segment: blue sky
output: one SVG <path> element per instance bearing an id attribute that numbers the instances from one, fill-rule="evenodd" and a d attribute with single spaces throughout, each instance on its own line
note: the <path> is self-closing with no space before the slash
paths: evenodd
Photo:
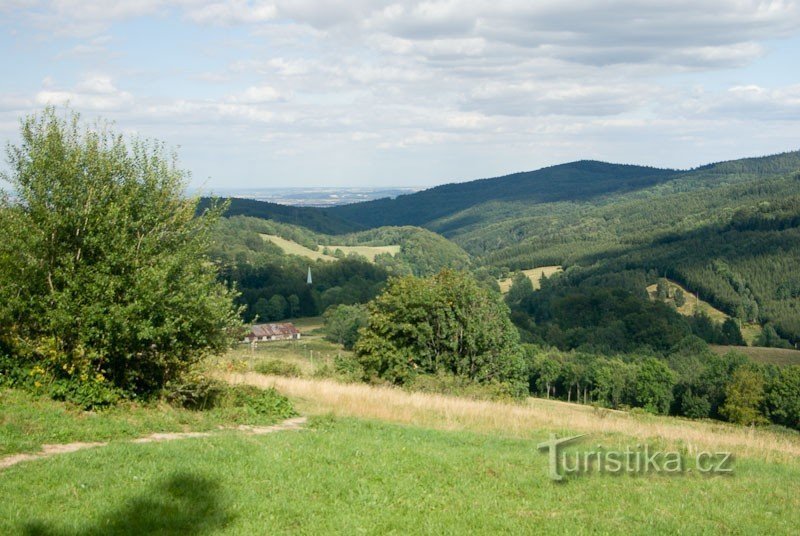
<path id="1" fill-rule="evenodd" d="M 115 121 L 119 131 L 159 139 L 178 149 L 181 165 L 191 171 L 193 186 L 202 188 L 308 186 L 420 186 L 499 175 L 585 158 L 669 167 L 690 167 L 714 161 L 800 149 L 800 4 L 793 1 L 699 0 L 685 1 L 512 0 L 400 2 L 352 0 L 347 1 L 145 0 L 0 0 L 0 54 L 4 75 L 0 81 L 0 139 L 14 143 L 20 118 L 49 104 L 69 105 L 88 119 L 101 117 Z"/>

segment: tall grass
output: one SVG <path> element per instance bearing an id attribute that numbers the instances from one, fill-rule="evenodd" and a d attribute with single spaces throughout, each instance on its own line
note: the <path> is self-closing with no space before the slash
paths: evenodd
<path id="1" fill-rule="evenodd" d="M 449 430 L 464 430 L 498 433 L 512 437 L 532 437 L 547 432 L 565 433 L 620 434 L 641 442 L 650 441 L 686 448 L 689 453 L 709 449 L 729 449 L 739 455 L 767 460 L 787 460 L 800 456 L 800 435 L 744 427 L 709 421 L 699 421 L 609 410 L 556 401 L 531 398 L 521 404 L 476 400 L 426 393 L 411 393 L 394 388 L 356 384 L 343 384 L 330 380 L 276 377 L 250 373 L 228 375 L 228 381 L 263 387 L 272 387 L 294 400 L 302 412 L 363 418 Z"/>

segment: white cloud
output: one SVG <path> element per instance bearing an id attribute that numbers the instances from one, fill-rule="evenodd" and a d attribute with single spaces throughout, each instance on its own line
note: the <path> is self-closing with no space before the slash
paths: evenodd
<path id="1" fill-rule="evenodd" d="M 109 77 L 104 75 L 92 75 L 81 80 L 74 88 L 69 90 L 57 89 L 51 78 L 47 78 L 44 82 L 45 88 L 35 94 L 35 102 L 39 105 L 52 105 L 63 106 L 68 104 L 77 109 L 84 109 L 96 111 L 119 111 L 128 109 L 134 104 L 134 98 L 131 93 L 118 89 Z"/>
<path id="2" fill-rule="evenodd" d="M 245 0 L 234 0 L 232 1 L 210 3 L 191 9 L 187 12 L 187 17 L 196 22 L 206 24 L 252 24 L 261 23 L 275 19 L 277 12 L 276 6 L 268 2 L 249 2 Z"/>
<path id="3" fill-rule="evenodd" d="M 258 142 L 285 156 L 335 147 L 333 157 L 344 158 L 346 143 L 385 154 L 446 150 L 470 160 L 525 162 L 532 154 L 541 159 L 611 158 L 617 146 L 648 147 L 655 153 L 682 158 L 689 143 L 746 145 L 741 128 L 761 133 L 768 122 L 773 140 L 800 126 L 800 89 L 784 81 L 758 79 L 758 72 L 740 68 L 756 64 L 782 44 L 778 39 L 800 35 L 798 1 L 712 0 L 608 0 L 399 1 L 241 0 L 39 1 L 34 8 L 17 0 L 0 5 L 0 10 L 31 42 L 53 44 L 59 69 L 45 65 L 27 85 L 9 79 L 0 86 L 0 124 L 44 103 L 69 104 L 81 111 L 93 111 L 170 141 L 240 148 Z M 176 43 L 164 43 L 164 56 L 143 59 L 134 52 L 126 21 L 145 26 L 148 17 L 175 28 Z M 58 75 L 38 85 L 46 72 Z"/>

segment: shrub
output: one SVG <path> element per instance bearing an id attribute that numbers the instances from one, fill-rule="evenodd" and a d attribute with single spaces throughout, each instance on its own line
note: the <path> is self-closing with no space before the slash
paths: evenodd
<path id="1" fill-rule="evenodd" d="M 434 393 L 480 400 L 507 400 L 518 399 L 526 393 L 519 393 L 519 386 L 506 382 L 498 382 L 478 383 L 461 376 L 444 373 L 437 374 L 416 375 L 413 380 L 404 386 L 407 390 L 430 393 Z"/>
<path id="2" fill-rule="evenodd" d="M 244 385 L 235 385 L 226 388 L 217 401 L 217 406 L 213 409 L 228 421 L 242 423 L 250 423 L 264 421 L 275 421 L 295 416 L 296 413 L 290 401 L 272 388 L 265 389 Z"/>
<path id="3" fill-rule="evenodd" d="M 227 387 L 225 384 L 202 373 L 196 372 L 185 375 L 180 381 L 172 382 L 165 387 L 164 398 L 170 403 L 187 409 L 198 410 L 210 409 L 218 405 L 220 399 Z"/>
<path id="4" fill-rule="evenodd" d="M 42 368 L 55 396 L 76 401 L 82 405 L 106 405 L 118 394 L 132 399 L 154 395 L 205 356 L 225 350 L 241 324 L 232 300 L 236 295 L 217 279 L 217 267 L 207 260 L 212 228 L 221 211 L 215 209 L 196 217 L 196 202 L 183 195 L 188 175 L 176 167 L 175 160 L 159 143 L 128 141 L 104 127 L 82 129 L 77 113 L 61 119 L 50 107 L 42 115 L 27 118 L 22 124 L 20 145 L 9 148 L 9 173 L 1 175 L 15 194 L 0 191 L 0 348 L 18 361 L 18 369 L 28 364 Z"/>
<path id="5" fill-rule="evenodd" d="M 254 368 L 255 368 L 256 372 L 263 374 L 292 377 L 298 377 L 302 375 L 302 371 L 297 364 L 277 359 L 267 360 L 257 362 Z"/>

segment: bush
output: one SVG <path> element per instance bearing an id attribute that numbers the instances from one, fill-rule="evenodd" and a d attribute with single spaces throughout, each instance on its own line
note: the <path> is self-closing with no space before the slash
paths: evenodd
<path id="1" fill-rule="evenodd" d="M 302 371 L 297 364 L 276 359 L 260 361 L 254 367 L 257 372 L 263 374 L 292 377 L 298 377 L 302 375 Z"/>
<path id="2" fill-rule="evenodd" d="M 334 359 L 334 371 L 346 381 L 360 381 L 365 379 L 365 372 L 358 360 L 351 356 L 337 355 Z"/>
<path id="3" fill-rule="evenodd" d="M 272 388 L 265 389 L 244 385 L 235 385 L 226 388 L 217 401 L 217 405 L 213 410 L 219 413 L 228 421 L 242 423 L 260 422 L 266 420 L 272 422 L 297 415 L 290 401 Z"/>
<path id="4" fill-rule="evenodd" d="M 0 192 L 0 350 L 17 359 L 17 369 L 38 367 L 36 388 L 51 384 L 54 396 L 86 406 L 109 404 L 115 397 L 140 398 L 154 395 L 204 357 L 227 349 L 241 323 L 232 301 L 236 294 L 218 280 L 217 266 L 207 260 L 212 228 L 221 212 L 215 209 L 196 217 L 196 202 L 184 195 L 188 175 L 176 167 L 174 158 L 159 143 L 129 142 L 106 127 L 82 129 L 77 114 L 62 118 L 50 107 L 40 115 L 23 120 L 19 146 L 9 147 L 9 173 L 1 175 L 15 193 Z"/>
<path id="5" fill-rule="evenodd" d="M 217 406 L 221 397 L 227 388 L 226 384 L 200 373 L 194 372 L 183 377 L 181 381 L 168 384 L 164 391 L 164 398 L 171 404 L 191 410 L 201 410 L 210 409 Z"/>
<path id="6" fill-rule="evenodd" d="M 480 400 L 507 400 L 518 399 L 526 393 L 519 393 L 519 386 L 506 382 L 492 382 L 480 384 L 464 377 L 445 373 L 419 375 L 403 387 L 408 390 L 429 393 L 434 393 Z"/>

